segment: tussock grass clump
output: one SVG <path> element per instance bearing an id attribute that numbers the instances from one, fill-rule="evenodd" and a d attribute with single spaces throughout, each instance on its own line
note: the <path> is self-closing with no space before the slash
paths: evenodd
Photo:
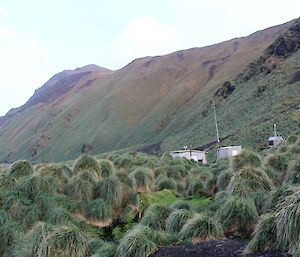
<path id="1" fill-rule="evenodd" d="M 293 134 L 289 136 L 286 141 L 288 144 L 293 144 L 297 142 L 298 138 L 298 136 Z"/>
<path id="2" fill-rule="evenodd" d="M 57 164 L 48 164 L 40 169 L 40 174 L 43 176 L 51 176 L 57 178 L 57 180 L 64 184 L 68 181 L 66 176 L 65 175 L 64 170 L 62 166 Z"/>
<path id="3" fill-rule="evenodd" d="M 182 240 L 190 238 L 192 239 L 193 243 L 198 243 L 206 240 L 210 240 L 219 239 L 223 237 L 225 237 L 224 236 L 221 224 L 216 220 L 206 213 L 202 213 L 204 214 L 196 214 L 195 217 L 187 221 L 187 222 L 182 228 L 179 235 Z"/>
<path id="4" fill-rule="evenodd" d="M 73 170 L 74 173 L 77 174 L 82 170 L 92 170 L 96 172 L 100 177 L 101 173 L 101 170 L 99 165 L 96 159 L 86 154 L 82 154 L 78 159 Z"/>
<path id="5" fill-rule="evenodd" d="M 69 226 L 64 226 L 54 227 L 52 231 L 43 239 L 40 245 L 38 245 L 37 256 L 39 257 L 62 256 L 82 257 L 86 257 L 88 253 L 88 247 L 89 243 L 87 237 L 76 227 L 71 225 Z"/>
<path id="6" fill-rule="evenodd" d="M 180 209 L 173 211 L 169 216 L 166 221 L 166 231 L 170 233 L 179 233 L 183 226 L 189 219 L 193 216 L 191 211 L 183 209 Z"/>
<path id="7" fill-rule="evenodd" d="M 251 192 L 260 191 L 271 191 L 273 187 L 273 184 L 271 180 L 268 176 L 263 170 L 250 166 L 246 166 L 242 168 L 237 172 L 236 171 L 231 179 L 229 186 L 229 191 L 233 194 L 246 195 Z"/>
<path id="8" fill-rule="evenodd" d="M 99 159 L 99 163 L 101 171 L 101 176 L 104 177 L 108 177 L 112 175 L 113 175 L 115 169 L 114 165 L 111 161 L 104 159 L 100 160 Z"/>
<path id="9" fill-rule="evenodd" d="M 0 189 L 2 189 L 9 190 L 14 188 L 17 184 L 17 182 L 15 178 L 8 175 L 4 173 L 2 174 L 0 174 Z"/>
<path id="10" fill-rule="evenodd" d="M 276 185 L 281 185 L 286 173 L 288 166 L 288 159 L 286 155 L 282 154 L 271 154 L 267 156 L 264 161 L 264 166 L 266 167 L 266 171 L 268 175 Z"/>
<path id="11" fill-rule="evenodd" d="M 175 164 L 166 166 L 166 171 L 167 177 L 177 180 L 179 180 L 187 176 L 188 174 L 188 170 L 184 164 L 185 163 L 177 163 L 179 164 Z"/>
<path id="12" fill-rule="evenodd" d="M 284 185 L 280 187 L 272 190 L 268 195 L 265 205 L 265 208 L 271 210 L 277 210 L 277 205 L 283 202 L 284 201 L 286 196 L 291 195 L 297 191 L 297 188 L 295 187 L 289 187 L 288 185 Z"/>
<path id="13" fill-rule="evenodd" d="M 231 178 L 233 174 L 230 170 L 226 170 L 222 172 L 221 172 L 218 177 L 216 186 L 218 191 L 222 191 L 226 189 L 228 186 L 230 182 Z"/>
<path id="14" fill-rule="evenodd" d="M 251 241 L 248 244 L 244 252 L 248 254 L 249 253 L 260 252 L 265 251 L 271 249 L 276 249 L 277 247 L 276 243 L 277 239 L 276 237 L 277 233 L 276 224 L 276 217 L 275 213 L 268 213 L 261 216 L 259 221 L 255 228 Z"/>
<path id="15" fill-rule="evenodd" d="M 91 201 L 93 197 L 94 186 L 90 181 L 82 179 L 79 177 L 74 177 L 70 182 L 68 185 L 67 192 L 68 195 L 73 199 L 79 202 L 82 202 L 87 203 Z"/>
<path id="16" fill-rule="evenodd" d="M 233 158 L 233 167 L 235 171 L 237 171 L 246 166 L 260 167 L 261 165 L 261 160 L 259 155 L 251 151 L 247 150 L 243 150 L 241 154 Z"/>
<path id="17" fill-rule="evenodd" d="M 299 246 L 300 236 L 300 191 L 299 189 L 294 193 L 286 197 L 284 202 L 279 205 L 276 216 L 276 225 L 278 233 L 277 234 L 277 238 L 280 245 L 283 249 L 288 249 L 290 253 L 294 256 L 300 256 L 300 244 Z"/>
<path id="18" fill-rule="evenodd" d="M 146 226 L 144 226 L 138 225 L 130 231 L 121 239 L 117 249 L 116 256 L 121 257 L 147 257 L 153 253 L 158 249 L 157 238 L 157 236 L 155 232 L 150 228 Z"/>
<path id="19" fill-rule="evenodd" d="M 217 193 L 216 192 L 213 203 L 209 206 L 209 209 L 212 211 L 217 211 L 224 202 L 226 202 L 227 199 L 229 195 L 230 194 L 226 191 L 221 191 Z"/>
<path id="20" fill-rule="evenodd" d="M 203 183 L 199 178 L 191 177 L 188 182 L 188 187 L 186 191 L 186 194 L 189 196 L 201 195 L 204 191 L 204 187 Z"/>
<path id="21" fill-rule="evenodd" d="M 143 167 L 139 167 L 135 169 L 131 175 L 134 182 L 135 186 L 137 192 L 151 192 L 154 184 L 154 174 L 151 169 Z"/>
<path id="22" fill-rule="evenodd" d="M 115 244 L 113 243 L 107 242 L 103 242 L 102 244 L 91 257 L 115 257 L 116 252 L 117 248 Z"/>
<path id="23" fill-rule="evenodd" d="M 10 221 L 11 219 L 10 215 L 4 210 L 2 209 L 0 209 L 0 226 L 2 226 Z"/>
<path id="24" fill-rule="evenodd" d="M 177 185 L 177 184 L 175 180 L 170 178 L 165 177 L 163 178 L 162 178 L 158 180 L 157 185 L 156 187 L 158 191 L 160 191 L 166 189 L 176 189 Z"/>
<path id="25" fill-rule="evenodd" d="M 93 224 L 99 227 L 104 227 L 110 225 L 112 221 L 113 216 L 113 212 L 111 206 L 107 204 L 104 200 L 103 200 L 99 198 L 90 202 L 85 212 L 86 212 L 86 216 L 91 220 L 92 224 Z"/>
<path id="26" fill-rule="evenodd" d="M 20 190 L 23 192 L 26 197 L 32 200 L 33 199 L 40 193 L 44 193 L 53 194 L 59 192 L 60 188 L 61 188 L 59 184 L 55 178 L 50 176 L 42 176 L 32 175 L 24 178 L 19 185 Z"/>
<path id="27" fill-rule="evenodd" d="M 75 176 L 71 177 L 73 178 L 71 179 L 78 178 L 82 180 L 89 181 L 94 187 L 99 180 L 101 178 L 92 170 L 81 170 L 80 173 Z"/>
<path id="28" fill-rule="evenodd" d="M 146 211 L 144 216 L 141 221 L 141 224 L 148 226 L 154 229 L 164 230 L 166 225 L 166 220 L 170 214 L 171 213 L 171 209 L 169 207 L 157 204 L 149 207 Z"/>
<path id="29" fill-rule="evenodd" d="M 290 184 L 300 184 L 300 158 L 297 159 L 292 162 L 291 162 L 288 168 L 288 169 L 285 181 L 286 182 Z"/>
<path id="30" fill-rule="evenodd" d="M 269 196 L 265 191 L 256 191 L 254 192 L 253 192 L 249 195 L 250 197 L 253 201 L 256 207 L 258 214 L 261 215 L 268 209 L 266 204 L 268 200 Z"/>
<path id="31" fill-rule="evenodd" d="M 217 177 L 213 176 L 211 177 L 206 181 L 204 186 L 206 194 L 211 195 L 213 195 L 217 190 L 216 183 L 217 185 Z"/>
<path id="32" fill-rule="evenodd" d="M 94 194 L 95 198 L 102 198 L 106 203 L 114 208 L 114 209 L 120 207 L 122 200 L 123 197 L 121 184 L 117 178 L 113 176 L 111 176 L 106 178 L 101 181 L 96 185 L 95 192 Z"/>
<path id="33" fill-rule="evenodd" d="M 124 154 L 122 155 L 117 158 L 116 158 L 115 162 L 114 162 L 117 168 L 130 168 L 134 163 L 134 157 L 132 155 L 128 154 Z"/>
<path id="34" fill-rule="evenodd" d="M 133 208 L 138 209 L 139 207 L 140 202 L 140 198 L 138 193 L 131 189 L 128 189 L 126 192 L 124 200 L 124 204 L 125 203 L 132 206 Z"/>
<path id="35" fill-rule="evenodd" d="M 16 162 L 14 162 L 9 171 L 9 176 L 13 177 L 17 179 L 18 179 L 25 176 L 33 174 L 33 168 L 32 164 L 25 160 L 21 160 Z"/>
<path id="36" fill-rule="evenodd" d="M 16 241 L 18 234 L 21 230 L 20 225 L 15 222 L 8 222 L 1 226 L 0 227 L 0 256 L 5 256 L 4 254 L 13 244 Z"/>
<path id="37" fill-rule="evenodd" d="M 47 214 L 47 222 L 53 225 L 58 225 L 62 224 L 64 225 L 69 223 L 72 221 L 72 217 L 70 213 L 66 209 L 58 207 L 55 208 L 52 209 L 51 208 Z"/>
<path id="38" fill-rule="evenodd" d="M 184 209 L 185 210 L 191 210 L 192 208 L 191 204 L 185 201 L 178 201 L 176 202 L 170 206 L 171 209 L 176 210 Z"/>
<path id="39" fill-rule="evenodd" d="M 209 167 L 212 173 L 213 174 L 217 176 L 222 172 L 229 169 L 230 164 L 230 160 L 229 158 L 225 158 L 223 159 L 218 159 L 216 162 L 216 163 L 211 164 L 210 167 Z"/>
<path id="40" fill-rule="evenodd" d="M 217 212 L 217 216 L 222 224 L 225 234 L 229 236 L 230 235 L 245 236 L 245 237 L 250 236 L 253 231 L 255 227 L 256 222 L 258 218 L 258 214 L 254 203 L 250 198 L 234 196 L 229 198 L 221 207 Z"/>
<path id="41" fill-rule="evenodd" d="M 125 188 L 133 188 L 133 181 L 131 177 L 124 171 L 120 170 L 118 170 L 115 174 L 115 175 Z"/>

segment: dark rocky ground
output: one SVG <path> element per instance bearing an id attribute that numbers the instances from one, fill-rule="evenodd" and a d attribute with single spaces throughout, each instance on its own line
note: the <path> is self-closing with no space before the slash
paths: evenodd
<path id="1" fill-rule="evenodd" d="M 201 243 L 201 244 L 189 246 L 178 246 L 162 248 L 158 250 L 155 254 L 151 255 L 151 257 L 293 257 L 287 254 L 276 251 L 270 251 L 259 253 L 247 255 L 243 255 L 242 252 L 245 247 L 246 243 L 236 240 L 227 239 L 229 240 L 213 240 Z"/>

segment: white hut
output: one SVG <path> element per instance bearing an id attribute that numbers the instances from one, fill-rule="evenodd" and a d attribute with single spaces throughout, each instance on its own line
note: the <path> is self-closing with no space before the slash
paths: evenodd
<path id="1" fill-rule="evenodd" d="M 219 159 L 224 158 L 228 158 L 240 155 L 242 151 L 242 146 L 225 146 L 227 147 L 222 147 L 218 148 L 217 153 L 217 158 Z"/>
<path id="2" fill-rule="evenodd" d="M 185 158 L 190 160 L 194 160 L 195 161 L 200 162 L 203 164 L 207 164 L 207 152 L 203 151 L 193 150 L 180 150 L 178 151 L 171 151 L 170 154 L 172 157 L 173 158 Z"/>

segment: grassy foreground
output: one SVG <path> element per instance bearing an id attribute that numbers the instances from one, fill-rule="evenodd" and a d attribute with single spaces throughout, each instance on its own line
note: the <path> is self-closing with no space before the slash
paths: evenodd
<path id="1" fill-rule="evenodd" d="M 78 257 L 147 257 L 161 247 L 171 245 L 182 245 L 202 242 L 206 240 L 230 237 L 248 240 L 247 253 L 271 249 L 277 249 L 290 252 L 295 256 L 300 256 L 300 218 L 299 214 L 300 202 L 300 141 L 297 136 L 290 136 L 286 142 L 274 150 L 270 150 L 261 155 L 245 150 L 242 155 L 230 160 L 225 159 L 204 167 L 193 161 L 182 159 L 171 160 L 170 156 L 154 157 L 139 153 L 115 154 L 99 159 L 83 154 L 75 162 L 31 165 L 28 161 L 18 161 L 8 168 L 2 167 L 0 173 L 0 256 L 33 257 L 71 256 Z"/>

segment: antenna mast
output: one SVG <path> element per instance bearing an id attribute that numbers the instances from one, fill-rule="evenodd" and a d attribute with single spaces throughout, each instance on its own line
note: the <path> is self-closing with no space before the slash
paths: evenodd
<path id="1" fill-rule="evenodd" d="M 274 129 L 274 137 L 277 137 L 277 133 L 276 124 L 273 125 Z"/>
<path id="2" fill-rule="evenodd" d="M 218 147 L 219 149 L 219 145 L 220 141 L 218 127 L 216 114 L 216 110 L 215 101 L 213 101 L 214 107 L 214 116 L 216 129 L 217 137 Z"/>

